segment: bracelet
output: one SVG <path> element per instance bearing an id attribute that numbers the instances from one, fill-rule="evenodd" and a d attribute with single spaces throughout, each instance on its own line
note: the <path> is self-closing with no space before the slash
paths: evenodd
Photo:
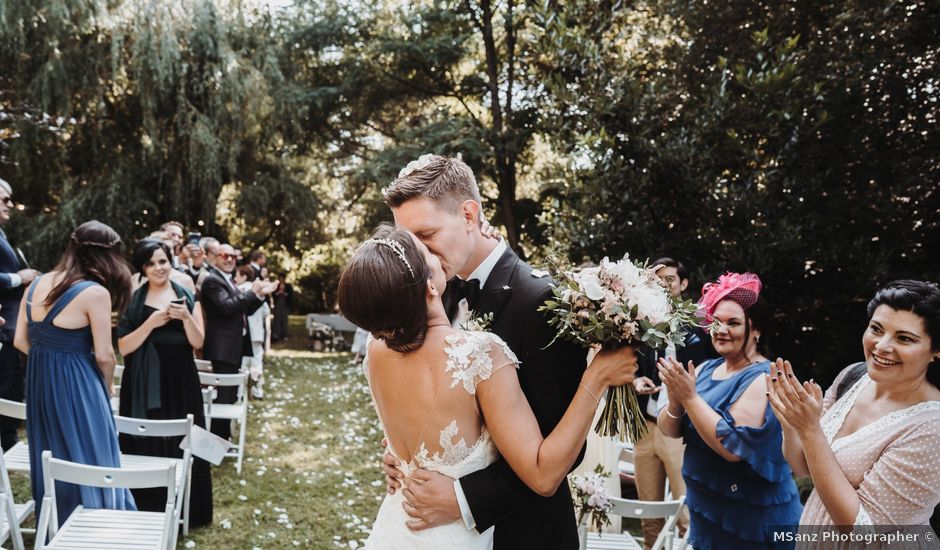
<path id="1" fill-rule="evenodd" d="M 664 407 L 664 411 L 669 417 L 674 419 L 677 420 L 681 420 L 681 419 L 683 415 L 677 416 L 673 415 L 669 410 L 668 406 Z"/>
<path id="2" fill-rule="evenodd" d="M 597 406 L 598 404 L 599 406 L 599 400 L 598 398 L 586 385 L 581 382 L 579 382 L 579 386 L 585 389 L 591 396 L 595 401 Z"/>

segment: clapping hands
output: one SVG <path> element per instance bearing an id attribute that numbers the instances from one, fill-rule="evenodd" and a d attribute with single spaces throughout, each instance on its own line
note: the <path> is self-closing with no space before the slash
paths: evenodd
<path id="1" fill-rule="evenodd" d="M 278 285 L 278 281 L 271 281 L 260 279 L 255 279 L 252 283 L 252 291 L 259 296 L 265 297 L 269 295 L 277 289 Z"/>
<path id="2" fill-rule="evenodd" d="M 660 378 L 667 387 L 670 401 L 673 401 L 679 405 L 685 407 L 686 403 L 697 395 L 696 390 L 696 374 L 694 362 L 689 361 L 687 367 L 683 367 L 674 357 L 664 357 L 659 360 L 658 369 Z"/>
<path id="3" fill-rule="evenodd" d="M 768 389 L 767 396 L 774 413 L 785 429 L 791 429 L 800 434 L 820 427 L 820 419 L 822 411 L 823 392 L 820 386 L 811 380 L 801 384 L 794 374 L 790 363 L 779 358 L 771 367 L 773 374 L 767 376 L 766 384 Z"/>

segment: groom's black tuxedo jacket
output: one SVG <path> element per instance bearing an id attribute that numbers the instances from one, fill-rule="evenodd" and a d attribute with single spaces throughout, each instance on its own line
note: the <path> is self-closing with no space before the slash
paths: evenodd
<path id="1" fill-rule="evenodd" d="M 548 317 L 537 309 L 552 296 L 549 278 L 533 275 L 531 266 L 521 260 L 508 247 L 487 278 L 473 312 L 478 314 L 493 313 L 492 331 L 506 341 L 521 362 L 518 372 L 521 387 L 529 402 L 544 436 L 548 435 L 561 419 L 575 394 L 586 366 L 586 349 L 560 339 L 547 348 L 557 330 L 547 324 Z M 563 482 L 552 497 L 541 497 L 529 489 L 513 472 L 505 460 L 501 459 L 485 469 L 459 479 L 478 529 L 480 533 L 495 524 L 495 550 L 532 548 L 549 549 L 576 549 L 579 545 L 575 515 L 568 484 Z M 444 301 L 450 313 L 457 307 L 445 290 Z M 580 463 L 584 453 L 583 447 L 576 463 Z"/>

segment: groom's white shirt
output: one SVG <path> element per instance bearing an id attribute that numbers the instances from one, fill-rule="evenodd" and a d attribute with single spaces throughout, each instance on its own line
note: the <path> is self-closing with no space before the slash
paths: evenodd
<path id="1" fill-rule="evenodd" d="M 467 280 L 477 279 L 482 290 L 492 270 L 507 248 L 506 240 L 500 239 L 498 244 L 470 275 Z M 454 480 L 454 488 L 463 521 L 468 529 L 474 529 L 476 525 L 459 480 Z M 470 311 L 466 299 L 460 300 L 458 312 L 452 324 L 456 328 L 470 320 Z"/>

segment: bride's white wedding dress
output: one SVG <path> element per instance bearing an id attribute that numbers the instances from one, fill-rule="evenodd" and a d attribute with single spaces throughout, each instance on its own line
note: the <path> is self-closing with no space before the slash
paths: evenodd
<path id="1" fill-rule="evenodd" d="M 442 526 L 420 531 L 411 531 L 405 524 L 410 518 L 401 506 L 404 499 L 400 490 L 385 497 L 365 546 L 369 550 L 441 549 L 480 550 L 493 548 L 493 527 L 482 533 L 467 529 L 461 520 Z M 406 476 L 413 470 L 419 468 L 436 471 L 455 479 L 488 466 L 498 458 L 498 452 L 482 421 L 478 408 L 469 410 L 470 417 L 476 416 L 477 423 L 463 421 L 464 426 L 455 418 L 445 425 L 446 418 L 435 423 L 440 429 L 437 444 L 429 443 L 437 451 L 430 453 L 425 442 L 421 442 L 411 462 L 406 464 L 402 459 L 402 469 Z M 444 377 L 436 402 L 456 398 L 457 393 L 464 392 L 463 396 L 475 396 L 477 385 L 491 376 L 499 368 L 509 365 L 518 366 L 518 360 L 505 343 L 494 334 L 483 332 L 463 332 L 446 337 L 447 362 L 444 370 L 451 376 Z M 467 435 L 473 436 L 478 428 L 479 433 L 471 445 L 466 442 Z M 400 456 L 392 447 L 386 431 L 389 449 L 396 457 Z M 475 398 L 466 401 L 476 408 Z"/>

